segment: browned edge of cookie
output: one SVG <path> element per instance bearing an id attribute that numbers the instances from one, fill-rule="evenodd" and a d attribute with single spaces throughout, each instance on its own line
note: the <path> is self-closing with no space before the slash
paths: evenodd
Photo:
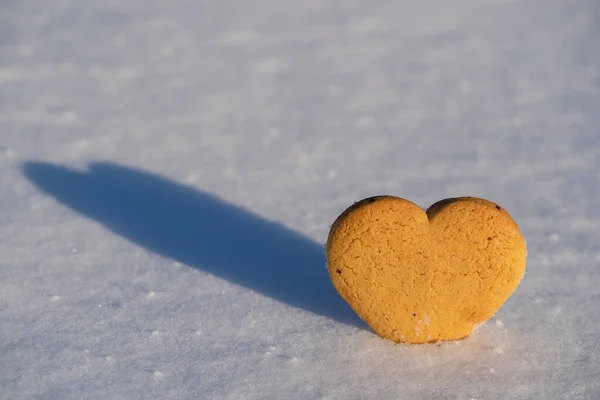
<path id="1" fill-rule="evenodd" d="M 352 212 L 361 207 L 367 204 L 369 204 L 383 198 L 395 198 L 395 196 L 385 195 L 374 196 L 368 197 L 356 202 L 343 211 L 336 219 L 332 225 L 329 232 L 328 237 L 325 248 L 327 253 L 330 247 L 331 242 L 333 235 L 337 228 Z"/>
<path id="2" fill-rule="evenodd" d="M 471 196 L 466 196 L 462 197 L 448 198 L 438 201 L 433 204 L 425 211 L 430 222 L 434 217 L 446 207 L 459 202 L 475 202 L 496 209 L 506 216 L 516 229 L 520 231 L 517 224 L 507 211 L 495 203 L 485 199 Z M 330 247 L 332 238 L 338 226 L 354 211 L 367 204 L 375 202 L 382 199 L 389 198 L 404 200 L 406 200 L 397 196 L 387 195 L 379 195 L 365 198 L 356 202 L 343 211 L 336 219 L 332 225 L 329 232 L 325 248 L 327 254 Z"/>
<path id="3" fill-rule="evenodd" d="M 506 210 L 497 204 L 488 200 L 482 198 L 465 196 L 465 197 L 448 198 L 439 201 L 431 205 L 426 211 L 427 216 L 430 221 L 440 212 L 445 208 L 453 204 L 460 202 L 474 202 L 486 206 L 490 208 L 494 208 L 504 214 L 513 225 L 513 227 L 520 231 L 518 225 Z"/>

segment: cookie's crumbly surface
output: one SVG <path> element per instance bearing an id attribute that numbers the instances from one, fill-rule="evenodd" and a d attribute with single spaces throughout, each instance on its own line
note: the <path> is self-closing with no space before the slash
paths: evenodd
<path id="1" fill-rule="evenodd" d="M 516 289 L 524 273 L 526 261 L 526 245 L 517 225 L 507 212 L 494 203 L 481 199 L 468 197 L 443 200 L 431 206 L 426 212 L 412 202 L 392 196 L 380 196 L 362 200 L 349 208 L 333 223 L 326 246 L 329 275 L 337 291 L 364 320 L 381 336 L 397 342 L 421 343 L 464 338 L 470 334 L 474 325 L 484 322 L 491 317 Z"/>

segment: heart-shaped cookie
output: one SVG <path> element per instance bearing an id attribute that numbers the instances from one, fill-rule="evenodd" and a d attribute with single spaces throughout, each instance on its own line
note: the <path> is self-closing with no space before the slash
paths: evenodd
<path id="1" fill-rule="evenodd" d="M 379 196 L 362 200 L 344 211 L 333 224 L 326 244 L 326 254 L 329 274 L 336 289 L 358 315 L 369 324 L 378 335 L 396 342 L 421 343 L 464 338 L 472 332 L 474 325 L 483 323 L 491 317 L 516 289 L 525 271 L 526 259 L 526 245 L 517 225 L 507 212 L 496 204 L 483 199 L 468 197 L 443 200 L 432 205 L 426 212 L 412 202 L 392 196 Z"/>

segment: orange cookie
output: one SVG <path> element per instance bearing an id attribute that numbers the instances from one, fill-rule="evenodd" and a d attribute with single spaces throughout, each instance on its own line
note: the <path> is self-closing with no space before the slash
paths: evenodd
<path id="1" fill-rule="evenodd" d="M 326 253 L 329 275 L 337 291 L 360 317 L 367 322 L 378 335 L 396 342 L 420 343 L 460 339 L 470 335 L 474 325 L 483 323 L 491 317 L 516 289 L 524 273 L 526 262 L 526 245 L 517 225 L 507 212 L 493 202 L 471 197 L 447 199 L 435 203 L 426 212 L 412 202 L 392 196 L 379 196 L 365 199 L 351 206 L 338 217 L 331 228 L 326 247 Z"/>

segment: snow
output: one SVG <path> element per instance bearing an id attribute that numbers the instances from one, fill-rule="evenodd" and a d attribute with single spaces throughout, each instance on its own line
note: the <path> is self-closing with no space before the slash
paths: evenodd
<path id="1" fill-rule="evenodd" d="M 413 399 L 600 398 L 600 291 L 600 26 L 597 0 L 382 1 L 278 0 L 30 1 L 10 1 L 0 4 L 0 399 L 158 399 Z M 425 207 L 444 197 L 474 195 L 498 202 L 517 219 L 529 246 L 528 268 L 523 283 L 495 317 L 464 341 L 424 346 L 397 345 L 376 337 L 334 292 L 324 268 L 323 246 L 330 224 L 343 209 L 361 197 L 385 193 L 405 197 Z"/>

